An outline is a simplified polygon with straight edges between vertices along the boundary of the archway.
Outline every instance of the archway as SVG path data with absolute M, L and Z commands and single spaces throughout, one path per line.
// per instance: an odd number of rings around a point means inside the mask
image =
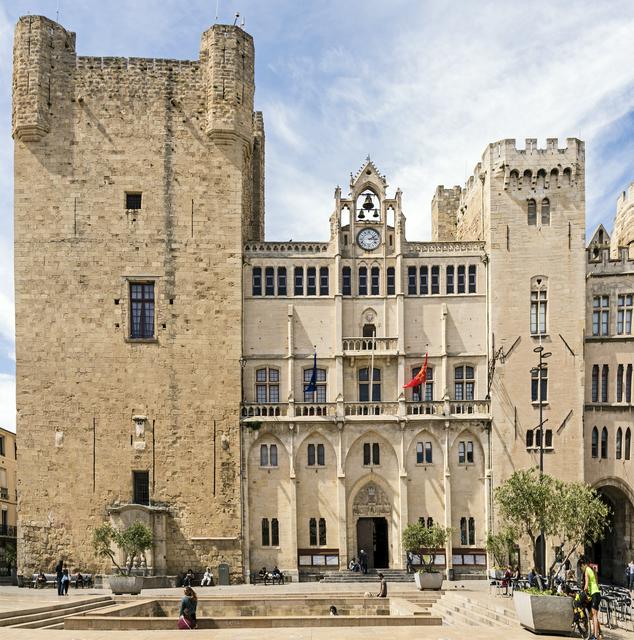
M 634 507 L 628 493 L 618 486 L 619 482 L 615 481 L 611 483 L 596 487 L 601 497 L 610 508 L 611 512 L 609 527 L 603 540 L 594 544 L 589 552 L 591 558 L 598 566 L 600 582 L 611 584 L 625 584 L 624 568 L 633 557 L 632 537 L 634 533 Z
M 362 548 L 367 555 L 369 569 L 378 568 L 388 568 L 390 559 L 389 546 L 389 532 L 392 508 L 389 498 L 383 489 L 373 481 L 369 481 L 357 492 L 352 505 L 352 515 L 355 523 L 356 535 L 356 549 L 358 553 Z

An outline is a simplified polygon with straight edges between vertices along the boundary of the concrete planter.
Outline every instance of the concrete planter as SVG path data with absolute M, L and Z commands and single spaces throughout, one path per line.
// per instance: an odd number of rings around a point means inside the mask
M 416 572 L 414 575 L 416 585 L 419 590 L 440 590 L 443 582 L 443 575 L 437 572 L 431 573 L 426 573 Z
M 114 595 L 129 594 L 135 595 L 141 592 L 143 584 L 143 576 L 109 576 L 109 585 Z
M 564 596 L 534 595 L 516 590 L 513 595 L 516 613 L 519 621 L 522 626 L 536 633 L 559 635 L 573 635 L 571 626 L 573 617 L 572 599 Z

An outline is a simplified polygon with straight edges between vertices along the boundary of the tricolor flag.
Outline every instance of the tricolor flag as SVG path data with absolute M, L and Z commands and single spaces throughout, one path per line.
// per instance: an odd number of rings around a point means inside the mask
M 316 350 L 314 356 L 314 363 L 311 378 L 309 384 L 305 387 L 304 391 L 307 393 L 315 393 L 317 389 L 316 385 L 317 379 L 317 361 Z
M 427 371 L 428 353 L 426 353 L 423 365 L 419 371 L 403 388 L 407 388 L 416 387 L 425 384 L 427 376 Z

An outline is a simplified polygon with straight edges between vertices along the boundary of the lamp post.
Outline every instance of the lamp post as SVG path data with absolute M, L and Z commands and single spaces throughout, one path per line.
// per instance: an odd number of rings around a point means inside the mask
M 550 352 L 544 352 L 544 347 L 539 345 L 532 350 L 539 355 L 539 360 L 538 366 L 530 370 L 532 375 L 537 375 L 538 383 L 537 394 L 539 405 L 539 423 L 540 447 L 539 464 L 540 480 L 543 476 L 544 470 L 544 449 L 543 408 L 544 400 L 542 390 L 543 372 L 547 365 L 543 362 L 553 354 Z M 544 574 L 545 566 L 545 540 L 543 528 L 540 532 L 540 554 L 542 566 L 539 568 L 541 576 Z

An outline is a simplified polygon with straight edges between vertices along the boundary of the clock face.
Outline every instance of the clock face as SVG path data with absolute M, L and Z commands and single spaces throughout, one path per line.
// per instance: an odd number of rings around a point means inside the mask
M 364 229 L 358 233 L 357 238 L 358 245 L 365 250 L 369 250 L 370 251 L 375 249 L 379 246 L 380 242 L 380 235 L 376 230 L 372 229 Z

